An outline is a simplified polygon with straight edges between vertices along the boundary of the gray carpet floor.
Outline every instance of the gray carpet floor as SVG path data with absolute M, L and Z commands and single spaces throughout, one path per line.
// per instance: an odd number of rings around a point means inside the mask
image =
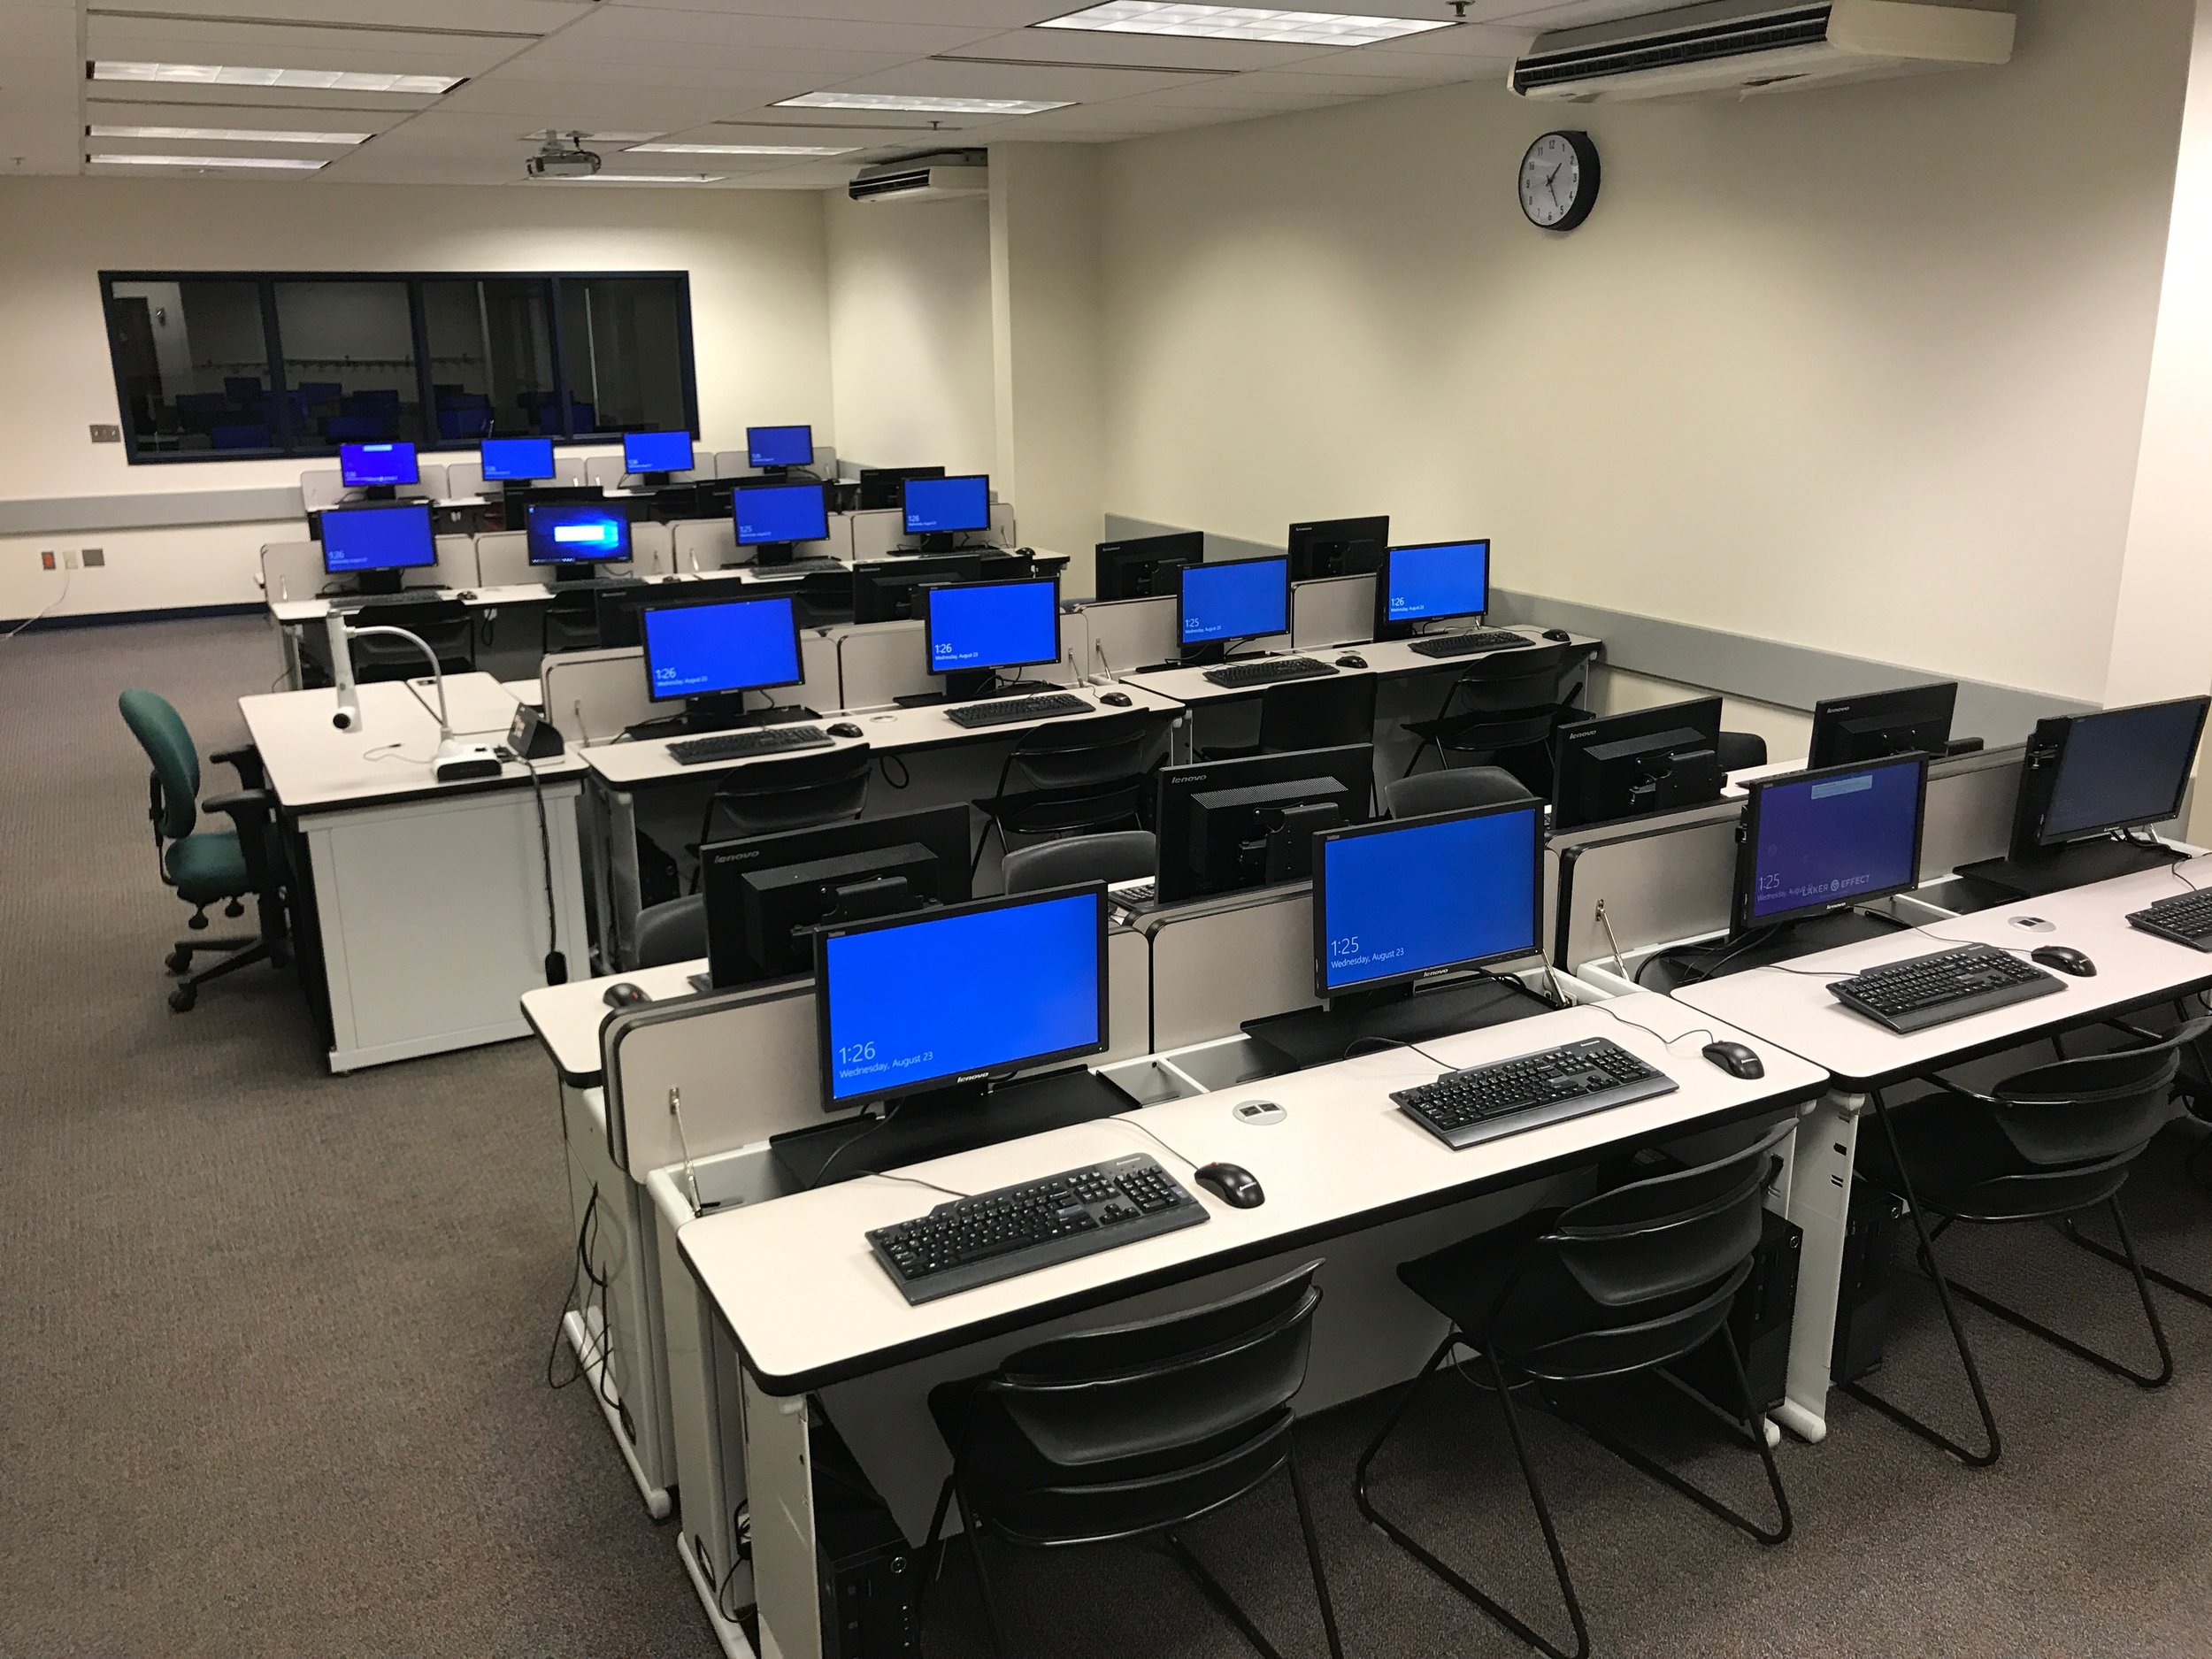
M 700 1655 L 714 1649 L 664 1530 L 649 1525 L 585 1391 L 549 1392 L 545 1356 L 568 1278 L 565 1206 L 552 1079 L 529 1042 L 330 1078 L 292 980 L 264 969 L 209 987 L 191 1016 L 167 1011 L 160 959 L 186 912 L 157 882 L 143 816 L 145 767 L 113 710 L 118 690 L 144 684 L 177 703 L 204 752 L 243 736 L 234 701 L 276 673 L 274 641 L 259 621 L 223 619 L 26 635 L 0 645 L 0 837 L 19 871 L 0 887 L 0 1655 Z M 2212 1312 L 2162 1297 L 2181 1371 L 2170 1390 L 2145 1394 L 1970 1312 L 2008 1447 L 1998 1470 L 1970 1474 L 1839 1395 L 1829 1442 L 1781 1452 L 1799 1522 L 1792 1544 L 1762 1551 L 1547 1419 L 1532 1430 L 1601 1653 L 1635 1655 L 2156 1659 L 2212 1653 Z M 1495 1403 L 1456 1381 L 1433 1394 L 1379 1468 L 1384 1502 L 1462 1568 L 1563 1635 Z M 1247 1653 L 1168 1564 L 1132 1549 L 1036 1560 L 996 1557 L 1018 1655 L 1204 1656 Z M 1351 1655 L 1522 1653 L 1357 1520 L 1348 1482 L 1381 1403 L 1363 1401 L 1306 1425 L 1302 1445 Z M 2041 1233 L 1961 1240 L 1961 1273 L 2125 1352 L 2147 1346 L 2124 1277 Z M 1271 1489 L 1192 1530 L 1192 1540 L 1293 1656 L 1323 1652 L 1286 1493 Z M 2212 1284 L 2212 1201 L 2182 1179 L 2180 1143 L 2160 1142 L 2129 1192 L 2146 1250 L 2160 1263 Z M 1747 1506 L 1763 1496 L 1755 1464 L 1660 1394 L 1629 1393 L 1608 1414 Z M 1970 1409 L 1925 1293 L 1909 1291 L 1884 1383 L 1962 1431 Z M 973 1591 L 956 1554 L 932 1604 L 932 1653 L 978 1652 Z

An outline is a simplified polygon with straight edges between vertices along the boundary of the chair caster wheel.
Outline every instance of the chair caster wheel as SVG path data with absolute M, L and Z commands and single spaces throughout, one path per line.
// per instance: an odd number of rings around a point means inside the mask
M 241 901 L 234 899 L 225 906 L 224 914 L 227 918 L 235 919 L 244 915 L 244 906 Z
M 165 959 L 165 965 L 167 971 L 174 975 L 188 972 L 191 964 L 192 954 L 189 950 L 180 948 L 168 954 Z
M 168 1005 L 173 1011 L 180 1013 L 193 1010 L 196 1002 L 196 987 L 189 986 L 181 986 L 173 990 L 168 997 Z
M 188 926 L 194 931 L 204 931 L 211 925 L 204 910 L 196 912 L 188 921 Z

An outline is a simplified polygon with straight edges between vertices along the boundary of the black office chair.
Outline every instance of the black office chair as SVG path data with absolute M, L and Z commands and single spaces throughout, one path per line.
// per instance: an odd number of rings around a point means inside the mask
M 1372 742 L 1379 678 L 1363 673 L 1286 681 L 1266 687 L 1261 695 L 1257 738 L 1255 745 L 1209 746 L 1202 752 L 1206 758 L 1224 758 Z
M 1314 1262 L 1257 1288 L 1200 1310 L 1057 1339 L 1009 1356 L 995 1374 L 937 1386 L 927 1401 L 954 1463 L 939 1499 L 925 1551 L 938 1549 L 949 1505 L 957 1502 L 994 1653 L 1039 1651 L 1008 1647 L 983 1557 L 985 1537 L 1016 1548 L 1047 1550 L 1154 1538 L 1260 1655 L 1277 1659 L 1276 1649 L 1183 1540 L 1179 1529 L 1250 1493 L 1279 1471 L 1287 1471 L 1330 1653 L 1341 1659 L 1342 1646 L 1297 1457 L 1291 1402 L 1305 1379 L 1313 1312 L 1320 1299 Z
M 1148 879 L 1156 874 L 1157 839 L 1150 830 L 1131 830 L 1076 836 L 1007 853 L 1002 864 L 1003 890 L 1010 895 L 1096 880 L 1113 882 Z
M 583 588 L 565 593 L 556 588 L 551 599 L 541 607 L 541 655 L 600 648 L 602 642 L 598 592 Z
M 848 748 L 752 761 L 724 774 L 707 803 L 699 839 L 700 842 L 814 827 L 856 819 L 863 814 L 873 757 L 865 743 Z
M 1548 797 L 1551 781 L 1550 741 L 1562 712 L 1561 688 L 1569 647 L 1555 642 L 1540 646 L 1489 653 L 1471 659 L 1448 687 L 1435 718 L 1402 723 L 1402 728 L 1418 740 L 1404 775 L 1410 777 L 1431 746 L 1438 749 L 1440 764 L 1449 766 L 1452 754 L 1470 755 L 1498 764 L 1522 780 L 1532 794 Z
M 642 969 L 665 965 L 706 956 L 708 951 L 704 896 L 700 895 L 688 895 L 646 907 L 638 913 L 633 931 L 631 967 Z
M 1511 773 L 1497 766 L 1472 766 L 1449 769 L 1403 778 L 1385 787 L 1388 817 L 1402 819 L 1532 799 L 1527 787 Z
M 2128 1027 L 2143 1046 L 2112 1054 L 2063 1060 L 2007 1078 L 1985 1094 L 1932 1077 L 1934 1092 L 1889 1106 L 1879 1090 L 1872 1094 L 1880 1134 L 1860 1137 L 1858 1177 L 1904 1201 L 1918 1237 L 1920 1266 L 1935 1290 L 1975 1401 L 1986 1440 L 1982 1451 L 1969 1448 L 1859 1382 L 1846 1385 L 1848 1393 L 1973 1468 L 1993 1465 L 2002 1453 L 2000 1432 L 1952 1294 L 2077 1357 L 2147 1390 L 2164 1386 L 2173 1375 L 2172 1355 L 2118 1197 L 2133 1164 L 2170 1117 L 2183 1048 L 2212 1029 L 2212 1018 L 2198 1018 L 2164 1037 Z M 2156 1372 L 2141 1372 L 1947 1277 L 1935 1256 L 1935 1242 L 1956 1222 L 1983 1225 L 2067 1221 L 2100 1207 L 2110 1217 L 2161 1361 Z
M 995 830 L 1002 852 L 1010 850 L 1011 835 L 1055 837 L 1138 826 L 1142 798 L 1164 738 L 1165 725 L 1158 715 L 1141 711 L 1051 720 L 1024 733 L 1007 756 L 993 795 L 971 803 L 987 818 L 985 833 L 978 839 L 971 872 L 979 871 L 988 835 Z
M 1588 1655 L 1589 1634 L 1553 1520 L 1528 1449 L 1512 1391 L 1532 1383 L 1546 1406 L 1616 1455 L 1766 1546 L 1785 1542 L 1793 1528 L 1787 1498 L 1727 1323 L 1736 1294 L 1752 1271 L 1752 1254 L 1762 1235 L 1763 1192 L 1780 1165 L 1778 1148 L 1793 1127 L 1784 1123 L 1740 1151 L 1701 1165 L 1635 1180 L 1561 1210 L 1544 1210 L 1399 1267 L 1400 1279 L 1451 1323 L 1445 1339 L 1398 1401 L 1356 1468 L 1355 1496 L 1362 1514 L 1416 1561 L 1520 1639 L 1555 1659 L 1571 1656 L 1457 1572 L 1375 1507 L 1369 1491 L 1371 1466 L 1416 1399 L 1461 1344 L 1479 1352 L 1502 1411 L 1577 1641 L 1571 1659 Z M 1710 1343 L 1717 1344 L 1740 1391 L 1742 1431 L 1759 1455 L 1778 1516 L 1777 1527 L 1764 1528 L 1560 1403 L 1549 1387 L 1648 1373 Z
M 1724 773 L 1768 764 L 1768 747 L 1764 738 L 1755 733 L 1721 731 L 1716 750 L 1721 770 Z

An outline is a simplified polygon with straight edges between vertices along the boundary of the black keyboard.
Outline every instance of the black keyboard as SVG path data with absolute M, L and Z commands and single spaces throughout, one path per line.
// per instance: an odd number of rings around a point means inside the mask
M 1151 881 L 1123 887 L 1109 887 L 1109 901 L 1126 905 L 1151 903 L 1156 897 L 1156 885 Z
M 1449 658 L 1502 649 L 1530 646 L 1535 642 L 1521 634 L 1501 630 L 1478 630 L 1420 637 L 1411 641 L 1409 647 L 1413 653 L 1432 658 Z
M 2212 892 L 2192 892 L 2156 902 L 2146 910 L 2129 914 L 2125 919 L 2138 929 L 2202 951 L 2212 952 Z
M 1299 657 L 1283 657 L 1255 659 L 1205 671 L 1202 676 L 1209 683 L 1228 687 L 1246 687 L 1287 680 L 1328 676 L 1339 672 L 1333 667 L 1312 658 Z
M 1005 699 L 953 707 L 947 710 L 949 718 L 962 727 L 975 728 L 1038 719 L 1096 712 L 1092 703 L 1065 692 L 1039 695 Z
M 1390 1098 L 1423 1126 L 1455 1149 L 1677 1090 L 1679 1085 L 1609 1041 L 1599 1038 L 1448 1074 L 1435 1082 L 1394 1093 Z
M 1133 1155 L 1025 1184 L 940 1204 L 925 1217 L 866 1233 L 867 1240 L 909 1302 L 918 1304 L 1207 1221 L 1207 1210 L 1148 1155 Z
M 788 725 L 709 735 L 672 742 L 667 752 L 673 760 L 686 765 L 830 747 L 834 741 L 818 726 Z
M 2062 980 L 1997 948 L 1977 945 L 1889 964 L 1832 983 L 1828 988 L 1848 1007 L 1899 1033 L 1910 1033 L 2062 990 Z
M 345 595 L 333 598 L 331 609 L 346 612 L 398 605 L 419 605 L 448 602 L 453 598 L 451 594 L 441 588 L 426 587 L 407 589 L 396 594 Z

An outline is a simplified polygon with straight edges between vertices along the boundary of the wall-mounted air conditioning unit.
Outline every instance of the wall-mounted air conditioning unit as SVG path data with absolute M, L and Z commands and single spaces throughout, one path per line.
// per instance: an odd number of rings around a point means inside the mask
M 864 167 L 849 184 L 849 195 L 854 202 L 922 202 L 972 199 L 988 191 L 987 153 L 980 149 L 928 152 Z

